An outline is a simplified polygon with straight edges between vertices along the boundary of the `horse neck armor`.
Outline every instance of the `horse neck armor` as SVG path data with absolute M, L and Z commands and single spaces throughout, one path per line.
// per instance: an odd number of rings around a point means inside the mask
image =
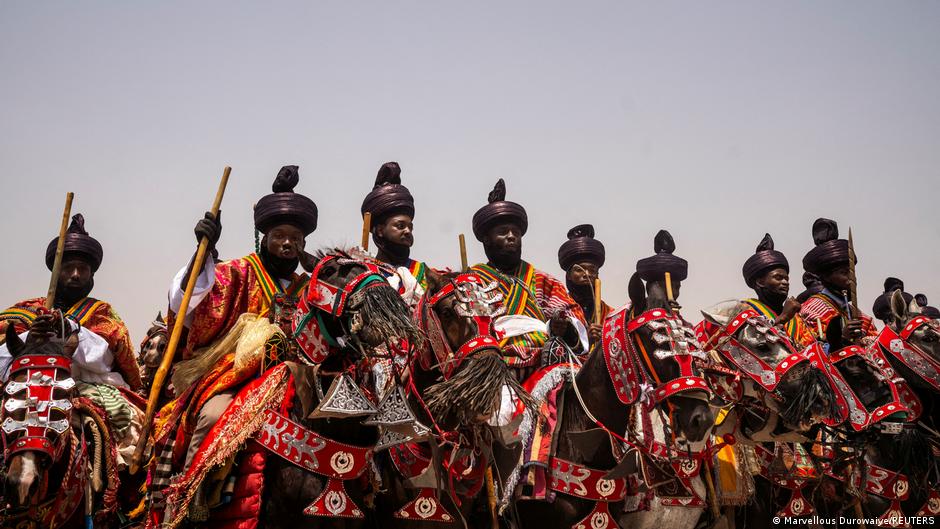
M 929 354 L 910 340 L 911 335 L 922 326 L 929 326 L 940 332 L 940 322 L 923 316 L 917 316 L 905 325 L 899 334 L 889 327 L 884 327 L 878 337 L 876 347 L 871 348 L 878 353 L 879 358 L 887 362 L 885 355 L 890 355 L 913 372 L 936 391 L 940 392 L 940 363 Z M 922 412 L 922 405 L 914 394 L 910 392 L 911 397 L 909 405 L 917 416 Z M 882 368 L 886 371 L 892 370 L 889 363 Z M 902 391 L 909 390 L 905 382 Z
M 579 522 L 572 527 L 589 527 L 593 529 L 612 529 L 620 527 L 610 512 L 609 503 L 623 501 L 627 494 L 627 478 L 605 479 L 607 472 L 593 469 L 554 456 L 551 461 L 551 477 L 550 486 L 553 491 L 575 497 L 595 501 L 592 510 Z

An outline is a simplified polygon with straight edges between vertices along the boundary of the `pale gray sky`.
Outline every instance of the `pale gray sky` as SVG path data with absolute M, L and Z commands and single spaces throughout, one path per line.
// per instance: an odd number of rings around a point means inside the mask
M 698 309 L 725 298 L 748 295 L 739 270 L 766 230 L 789 257 L 797 283 L 815 217 L 828 216 L 856 233 L 862 306 L 868 311 L 886 275 L 896 275 L 940 304 L 937 190 L 940 152 L 940 3 L 923 1 L 643 2 L 19 2 L 0 0 L 0 209 L 7 227 L 4 257 L 0 262 L 0 305 L 45 293 L 48 281 L 43 251 L 57 229 L 66 190 L 76 191 L 75 210 L 86 214 L 87 228 L 106 248 L 94 296 L 111 301 L 130 326 L 135 343 L 165 302 L 167 285 L 195 248 L 191 227 L 210 205 L 223 165 L 234 167 L 223 209 L 222 255 L 234 258 L 252 251 L 252 207 L 284 163 L 300 165 L 300 190 L 318 202 L 321 221 L 308 246 L 358 241 L 360 204 L 380 164 L 396 159 L 417 202 L 415 257 L 437 266 L 458 265 L 457 233 L 467 233 L 472 261 L 484 255 L 471 234 L 470 219 L 498 177 L 506 178 L 509 198 L 525 205 L 531 218 L 523 255 L 537 266 L 560 276 L 556 253 L 570 226 L 591 221 L 608 250 L 604 297 L 620 305 L 637 259 L 651 255 L 653 234 L 668 227 L 691 268 L 680 300 L 694 320 Z

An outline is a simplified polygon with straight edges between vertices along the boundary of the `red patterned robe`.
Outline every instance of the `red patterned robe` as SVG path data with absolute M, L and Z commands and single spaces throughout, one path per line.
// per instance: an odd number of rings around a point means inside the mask
M 63 313 L 68 317 L 105 340 L 114 356 L 114 365 L 112 370 L 121 374 L 131 389 L 137 391 L 142 385 L 139 367 L 127 327 L 108 302 L 88 297 L 79 301 Z M 13 324 L 18 334 L 27 331 L 40 309 L 44 306 L 45 297 L 23 300 L 0 314 L 0 343 L 2 343 L 8 325 Z
M 585 317 L 581 308 L 571 297 L 563 283 L 526 262 L 522 261 L 516 273 L 510 276 L 487 264 L 479 264 L 471 267 L 471 271 L 480 276 L 487 282 L 496 282 L 504 297 L 503 304 L 506 315 L 522 315 L 531 317 L 544 322 L 549 320 L 552 313 L 560 312 L 566 316 L 579 322 L 586 327 Z M 503 357 L 510 366 L 520 368 L 538 365 L 541 351 L 549 336 L 544 332 L 530 332 L 525 334 L 500 340 L 503 350 L 512 353 Z
M 803 303 L 800 314 L 803 318 L 819 335 L 824 341 L 829 327 L 838 317 L 844 322 L 850 319 L 846 310 L 845 303 L 833 297 L 828 291 L 824 291 L 813 295 Z M 865 342 L 875 339 L 878 333 L 871 317 L 861 312 L 859 315 L 863 322 L 863 330 L 866 336 L 861 340 Z

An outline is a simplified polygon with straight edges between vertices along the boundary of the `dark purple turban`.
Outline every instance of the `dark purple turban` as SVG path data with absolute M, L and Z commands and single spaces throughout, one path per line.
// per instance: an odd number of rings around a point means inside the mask
M 525 209 L 517 203 L 505 200 L 506 190 L 504 179 L 500 178 L 488 196 L 488 204 L 479 209 L 474 215 L 472 221 L 472 226 L 475 237 L 482 242 L 483 238 L 492 227 L 502 223 L 515 223 L 521 228 L 523 236 L 526 232 L 528 225 L 527 215 Z
M 599 268 L 605 263 L 605 249 L 603 244 L 594 238 L 595 232 L 593 226 L 589 224 L 583 224 L 573 227 L 567 234 L 568 240 L 562 244 L 558 251 L 558 258 L 561 268 L 567 272 L 572 266 L 580 262 L 589 262 L 594 264 Z
M 63 256 L 71 254 L 81 258 L 88 262 L 93 273 L 99 268 L 103 258 L 103 249 L 99 242 L 88 234 L 84 226 L 84 218 L 82 214 L 76 214 L 72 218 L 66 233 Z M 58 242 L 58 236 L 51 241 L 47 247 L 45 259 L 47 267 L 52 271 Z
M 281 168 L 273 183 L 272 188 L 273 193 L 262 197 L 254 207 L 254 221 L 256 229 L 265 234 L 274 227 L 283 224 L 290 224 L 296 226 L 307 236 L 316 229 L 318 216 L 317 205 L 309 198 L 293 191 L 299 180 L 298 166 L 289 165 Z
M 367 212 L 371 213 L 373 222 L 378 222 L 394 214 L 406 214 L 413 219 L 415 215 L 414 199 L 407 187 L 401 185 L 401 168 L 397 162 L 387 162 L 381 166 L 378 172 L 373 189 L 365 198 L 361 207 L 363 217 Z
M 838 238 L 838 227 L 835 221 L 819 217 L 814 223 L 812 229 L 814 241 L 816 246 L 803 257 L 803 268 L 818 276 L 843 264 L 849 264 L 848 240 Z
M 637 261 L 636 270 L 642 280 L 649 281 L 663 280 L 666 272 L 670 273 L 672 278 L 681 281 L 687 278 L 688 262 L 684 259 L 673 255 L 676 246 L 673 238 L 667 230 L 659 230 L 654 239 L 654 247 L 655 255 Z
M 890 302 L 894 291 L 901 291 L 905 304 L 909 304 L 915 298 L 904 291 L 904 283 L 900 279 L 892 277 L 887 277 L 884 283 L 884 292 L 875 299 L 872 310 L 873 315 L 880 320 L 885 321 L 891 314 L 891 307 Z
M 765 273 L 773 269 L 782 268 L 789 272 L 789 265 L 785 255 L 774 249 L 774 241 L 768 232 L 756 248 L 756 252 L 744 263 L 742 271 L 746 284 L 753 289 L 754 282 Z

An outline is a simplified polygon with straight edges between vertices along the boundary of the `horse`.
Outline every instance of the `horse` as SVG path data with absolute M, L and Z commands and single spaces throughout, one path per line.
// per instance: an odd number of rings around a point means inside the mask
M 639 460 L 645 458 L 643 469 L 656 468 L 674 498 L 657 497 L 658 504 L 679 505 L 701 501 L 689 485 L 697 477 L 703 451 L 688 457 L 692 451 L 703 448 L 714 420 L 708 400 L 710 390 L 693 358 L 705 356 L 699 351 L 690 325 L 677 314 L 662 289 L 650 288 L 646 294 L 631 289 L 631 305 L 614 312 L 605 320 L 602 345 L 591 350 L 579 368 L 573 355 L 564 363 L 545 368 L 526 381 L 525 387 L 538 400 L 555 402 L 548 410 L 557 423 L 540 421 L 530 414 L 520 426 L 520 434 L 525 441 L 528 460 L 514 471 L 507 483 L 507 493 L 518 493 L 512 513 L 519 527 L 592 527 L 598 529 L 618 527 L 618 519 L 628 527 L 646 527 L 659 518 L 661 509 L 654 506 L 652 515 L 642 505 L 651 494 Z M 691 527 L 700 515 L 699 507 L 671 514 L 669 527 Z M 549 450 L 548 461 L 539 461 L 535 454 L 540 451 L 533 439 L 544 439 L 543 449 Z M 635 513 L 621 517 L 624 511 Z M 509 502 L 503 498 L 504 510 Z
M 375 266 L 343 250 L 337 249 L 304 255 L 303 266 L 312 273 L 309 283 L 297 300 L 277 299 L 273 324 L 280 328 L 265 341 L 263 366 L 269 366 L 262 375 L 243 386 L 207 436 L 186 474 L 164 491 L 166 503 L 175 506 L 160 527 L 177 527 L 183 520 L 196 488 L 212 470 L 231 465 L 235 470 L 229 477 L 229 501 L 210 511 L 208 524 L 227 528 L 249 518 L 268 528 L 291 527 L 315 522 L 322 527 L 363 527 L 371 524 L 371 507 L 375 491 L 372 455 L 380 434 L 378 428 L 362 422 L 375 413 L 379 392 L 375 386 L 372 368 L 380 356 L 394 356 L 403 343 L 418 347 L 424 339 L 412 321 L 410 311 L 396 291 L 388 285 Z
M 501 453 L 493 444 L 505 440 L 492 429 L 504 395 L 511 395 L 525 405 L 531 401 L 502 358 L 501 348 L 492 331 L 492 319 L 502 313 L 501 295 L 494 284 L 485 284 L 478 275 L 460 274 L 434 278 L 415 309 L 415 321 L 429 339 L 410 360 L 405 377 L 407 407 L 427 432 L 427 439 L 421 442 L 410 441 L 400 434 L 383 458 L 386 494 L 382 496 L 385 518 L 381 525 L 395 527 L 463 527 L 467 520 L 494 516 L 496 512 L 485 513 L 489 503 L 479 501 L 485 486 L 487 496 L 494 493 L 492 478 L 487 476 L 494 453 Z M 388 424 L 385 429 L 392 435 L 394 425 Z
M 25 342 L 19 338 L 12 325 L 7 328 L 6 344 L 12 357 L 9 380 L 4 384 L 2 414 L 2 433 L 4 441 L 4 502 L 6 507 L 0 516 L 2 526 L 22 529 L 48 527 L 83 527 L 93 521 L 104 524 L 116 522 L 121 481 L 117 473 L 116 447 L 107 424 L 108 414 L 94 402 L 78 394 L 75 381 L 71 376 L 71 356 L 78 345 L 78 334 L 55 325 L 53 315 L 40 315 L 33 324 Z M 64 340 L 54 337 L 64 335 Z
M 161 313 L 158 313 L 147 332 L 139 347 L 138 361 L 140 368 L 142 383 L 141 395 L 147 397 L 152 386 L 153 379 L 163 358 L 163 354 L 169 341 L 169 334 L 167 325 Z M 158 408 L 167 401 L 162 399 L 158 403 Z M 164 392 L 169 392 L 171 388 L 167 388 Z
M 940 348 L 936 345 L 940 337 L 940 322 L 921 315 L 919 306 L 914 302 L 906 304 L 900 292 L 894 292 L 890 301 L 893 318 L 880 333 L 868 353 L 884 372 L 885 377 L 896 385 L 899 400 L 910 409 L 908 417 L 877 429 L 865 452 L 864 467 L 867 474 L 865 508 L 869 516 L 887 518 L 902 516 L 940 516 L 940 475 L 933 447 L 940 443 L 936 429 L 937 400 L 940 394 Z

